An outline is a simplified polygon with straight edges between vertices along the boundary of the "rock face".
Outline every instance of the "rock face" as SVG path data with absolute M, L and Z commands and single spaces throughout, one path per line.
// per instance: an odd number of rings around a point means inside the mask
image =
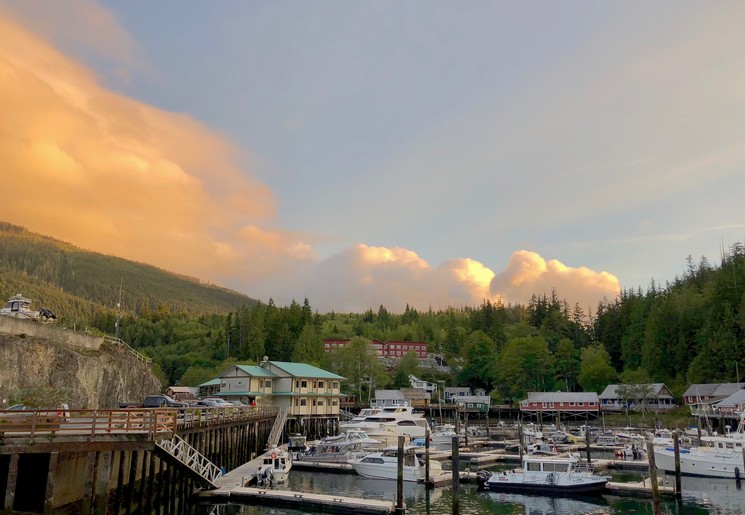
M 5 399 L 8 403 L 22 389 L 51 388 L 63 394 L 63 401 L 69 404 L 70 409 L 115 409 L 123 401 L 141 401 L 146 395 L 161 392 L 161 385 L 152 373 L 149 366 L 138 360 L 129 352 L 113 345 L 102 344 L 99 349 L 88 349 L 23 334 L 0 334 L 0 403 Z

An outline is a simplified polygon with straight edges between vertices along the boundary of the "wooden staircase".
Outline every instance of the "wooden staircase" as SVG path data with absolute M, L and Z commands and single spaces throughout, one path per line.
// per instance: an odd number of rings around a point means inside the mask
M 268 439 L 268 448 L 278 445 L 285 423 L 287 419 L 289 408 L 279 408 L 277 414 L 276 418 Z

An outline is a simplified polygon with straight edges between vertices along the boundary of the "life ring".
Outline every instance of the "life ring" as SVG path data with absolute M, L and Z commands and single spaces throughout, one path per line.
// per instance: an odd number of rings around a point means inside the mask
M 272 452 L 271 457 L 273 458 L 271 459 L 275 459 L 277 458 L 277 454 L 276 452 Z

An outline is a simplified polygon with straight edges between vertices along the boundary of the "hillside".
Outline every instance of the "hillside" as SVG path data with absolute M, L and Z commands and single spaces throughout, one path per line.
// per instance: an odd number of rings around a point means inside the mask
M 164 307 L 170 311 L 198 315 L 231 312 L 243 305 L 254 305 L 256 300 L 231 290 L 203 283 L 196 279 L 179 275 L 148 265 L 84 250 L 49 237 L 30 232 L 23 228 L 0 221 L 0 295 L 5 295 L 0 301 L 18 292 L 35 300 L 34 307 L 44 306 L 69 319 L 88 322 L 103 312 L 113 312 L 122 291 L 122 309 L 127 312 L 138 313 Z

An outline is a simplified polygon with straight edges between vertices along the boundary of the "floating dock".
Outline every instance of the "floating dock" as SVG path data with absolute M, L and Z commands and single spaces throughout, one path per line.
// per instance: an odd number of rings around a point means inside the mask
M 231 487 L 201 492 L 200 497 L 204 499 L 226 499 L 240 503 L 265 505 L 298 510 L 310 510 L 323 512 L 342 513 L 369 514 L 394 513 L 395 509 L 394 502 L 369 499 L 363 499 L 348 497 L 281 490 L 265 489 L 246 487 Z

